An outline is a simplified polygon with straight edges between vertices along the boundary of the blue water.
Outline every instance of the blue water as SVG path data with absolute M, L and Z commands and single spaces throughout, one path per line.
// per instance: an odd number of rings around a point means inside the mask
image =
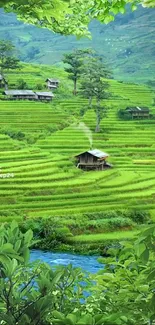
M 71 263 L 74 267 L 79 267 L 83 269 L 85 271 L 87 271 L 91 273 L 95 273 L 102 269 L 103 269 L 103 265 L 101 264 L 97 261 L 98 257 L 96 256 L 87 256 L 75 254 L 65 253 L 59 253 L 47 252 L 39 250 L 32 250 L 31 253 L 31 261 L 38 260 L 42 260 L 40 261 L 45 262 L 52 266 L 62 265 L 66 266 Z

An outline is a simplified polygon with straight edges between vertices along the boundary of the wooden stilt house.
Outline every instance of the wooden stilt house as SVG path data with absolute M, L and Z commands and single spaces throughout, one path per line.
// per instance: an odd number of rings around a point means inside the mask
M 142 107 L 136 106 L 138 107 L 128 107 L 126 108 L 126 112 L 131 115 L 133 119 L 140 118 L 149 118 L 150 114 L 150 112 L 148 107 Z
M 47 102 L 52 101 L 52 100 L 54 96 L 52 92 L 36 92 L 37 99 L 41 101 L 46 101 Z
M 8 90 L 3 93 L 7 96 L 8 99 L 17 100 L 35 100 L 36 98 L 36 94 L 31 90 Z
M 97 149 L 93 149 L 95 150 L 89 150 L 82 153 L 76 156 L 75 156 L 77 163 L 77 167 L 84 170 L 103 170 L 112 167 L 106 160 L 107 159 L 109 155 L 108 154 Z
M 59 85 L 59 80 L 57 79 L 50 78 L 46 79 L 46 85 L 49 90 L 53 90 L 57 89 L 57 88 Z

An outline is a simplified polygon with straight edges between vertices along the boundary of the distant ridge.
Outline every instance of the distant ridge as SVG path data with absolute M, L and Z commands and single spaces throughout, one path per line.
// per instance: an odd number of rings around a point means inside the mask
M 1 9 L 0 14 L 0 39 L 5 39 L 12 40 L 19 50 L 19 55 L 20 59 L 26 62 L 33 62 L 47 64 L 52 64 L 61 65 L 61 62 L 63 54 L 76 48 L 91 47 L 98 51 L 105 59 L 112 68 L 114 72 L 114 77 L 119 80 L 140 83 L 149 82 L 153 83 L 155 72 L 155 36 L 155 9 L 146 9 L 140 7 L 136 12 L 128 12 L 124 15 L 119 15 L 114 22 L 107 25 L 103 25 L 96 21 L 92 22 L 90 26 L 90 30 L 92 34 L 92 40 L 84 38 L 78 41 L 74 36 L 67 37 L 55 34 L 45 29 L 41 29 L 18 21 L 17 20 L 14 14 L 5 14 Z

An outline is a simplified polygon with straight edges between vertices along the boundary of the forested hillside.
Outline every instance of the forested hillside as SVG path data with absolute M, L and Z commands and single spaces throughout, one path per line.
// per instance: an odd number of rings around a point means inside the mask
M 155 18 L 155 9 L 146 9 L 140 7 L 136 12 L 129 12 L 125 15 L 119 15 L 114 22 L 107 25 L 103 25 L 95 21 L 90 26 L 90 30 L 92 34 L 92 40 L 84 38 L 78 40 L 73 36 L 67 37 L 55 34 L 45 29 L 41 29 L 18 21 L 17 20 L 14 14 L 5 14 L 1 9 L 0 14 L 0 39 L 7 39 L 12 40 L 17 47 L 20 59 L 27 62 L 33 62 L 51 64 L 61 64 L 62 57 L 64 53 L 72 50 L 75 48 L 92 47 L 104 56 L 105 60 L 112 68 L 114 72 L 114 77 L 119 80 L 123 80 L 135 82 L 146 82 L 154 80 L 155 68 L 154 58 L 155 54 L 155 42 L 154 38 Z

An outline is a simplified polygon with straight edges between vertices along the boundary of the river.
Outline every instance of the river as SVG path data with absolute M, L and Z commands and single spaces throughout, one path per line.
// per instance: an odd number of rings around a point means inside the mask
M 75 254 L 67 253 L 60 253 L 47 251 L 36 250 L 32 250 L 31 253 L 31 261 L 38 260 L 40 260 L 47 263 L 53 267 L 53 266 L 62 265 L 66 266 L 71 263 L 74 267 L 79 267 L 83 269 L 85 271 L 87 271 L 91 273 L 95 273 L 102 269 L 103 269 L 103 265 L 101 264 L 97 261 L 98 257 L 99 256 L 88 256 Z

